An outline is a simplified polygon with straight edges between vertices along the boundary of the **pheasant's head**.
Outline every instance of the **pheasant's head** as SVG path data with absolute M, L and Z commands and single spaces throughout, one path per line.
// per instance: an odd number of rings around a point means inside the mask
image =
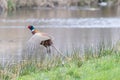
M 36 30 L 35 29 L 32 25 L 29 25 L 28 28 L 32 31 Z
M 31 30 L 32 34 L 34 34 L 38 32 L 32 25 L 30 25 L 27 27 Z

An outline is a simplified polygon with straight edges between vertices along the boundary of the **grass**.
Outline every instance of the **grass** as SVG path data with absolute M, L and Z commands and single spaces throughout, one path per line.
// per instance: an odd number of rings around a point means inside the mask
M 71 61 L 66 63 L 66 64 L 52 68 L 49 70 L 43 70 L 33 73 L 32 72 L 29 74 L 25 74 L 27 75 L 20 76 L 18 80 L 119 80 L 120 78 L 119 73 L 120 75 L 120 56 L 116 55 L 117 54 L 114 54 L 110 55 L 104 56 L 100 58 L 95 58 L 90 60 L 84 61 L 80 63 L 79 61 Z
M 5 80 L 119 80 L 120 78 L 119 73 L 120 75 L 120 53 L 119 51 L 115 51 L 115 49 L 106 47 L 103 44 L 101 48 L 100 46 L 98 50 L 97 49 L 98 54 L 96 54 L 96 51 L 92 51 L 92 48 L 88 49 L 85 51 L 85 55 L 82 57 L 78 55 L 80 54 L 76 51 L 73 52 L 74 54 L 70 56 L 67 56 L 71 59 L 70 60 L 66 59 L 63 60 L 60 56 L 55 56 L 51 59 L 47 59 L 42 62 L 36 60 L 22 61 L 21 63 L 13 65 L 10 65 L 5 68 L 0 67 L 0 73 L 3 73 L 0 75 L 0 79 Z

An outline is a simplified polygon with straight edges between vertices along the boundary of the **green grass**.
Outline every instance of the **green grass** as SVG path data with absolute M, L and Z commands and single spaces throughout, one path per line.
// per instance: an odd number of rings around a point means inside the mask
M 52 68 L 49 70 L 43 70 L 33 73 L 31 71 L 31 73 L 27 75 L 28 74 L 21 76 L 20 76 L 18 80 L 119 80 L 120 78 L 119 73 L 120 75 L 120 56 L 116 54 L 114 54 L 110 55 L 104 56 L 100 58 L 95 58 L 90 60 L 84 61 L 83 61 L 81 66 L 79 66 L 79 62 L 77 61 L 73 62 L 75 61 L 70 61 L 63 65 Z
M 114 48 L 109 47 L 109 48 L 103 45 L 99 47 L 97 51 L 93 51 L 93 49 L 92 48 L 88 49 L 85 50 L 85 55 L 81 57 L 79 54 L 81 54 L 77 51 L 73 51 L 74 54 L 73 55 L 69 55 L 67 56 L 71 59 L 64 59 L 59 56 L 54 56 L 54 57 L 49 59 L 47 58 L 42 62 L 35 60 L 30 60 L 22 61 L 21 63 L 13 65 L 9 65 L 4 68 L 1 67 L 0 70 L 0 79 L 5 80 L 41 80 L 119 80 L 120 78 L 119 73 L 120 75 L 120 52 L 115 50 Z

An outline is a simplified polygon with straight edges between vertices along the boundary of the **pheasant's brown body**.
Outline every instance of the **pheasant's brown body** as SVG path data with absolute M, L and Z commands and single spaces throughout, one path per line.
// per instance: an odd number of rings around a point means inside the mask
M 33 35 L 33 38 L 37 38 L 37 41 L 39 39 L 40 41 L 39 42 L 40 42 L 39 45 L 42 45 L 47 48 L 49 47 L 54 43 L 52 42 L 51 37 L 48 34 L 40 32 L 33 27 L 33 26 L 28 26 L 28 27 L 31 31 Z M 34 43 L 36 42 L 33 39 Z M 40 40 L 39 38 L 41 38 Z M 38 38 L 38 37 L 40 37 Z M 36 35 L 37 35 L 37 36 Z M 50 51 L 50 50 L 49 51 Z

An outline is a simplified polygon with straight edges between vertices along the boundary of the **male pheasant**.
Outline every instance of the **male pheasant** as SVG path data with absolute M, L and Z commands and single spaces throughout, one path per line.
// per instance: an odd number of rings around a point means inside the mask
M 34 51 L 34 50 L 38 49 L 38 48 L 40 45 L 45 47 L 47 49 L 47 53 L 50 53 L 51 52 L 50 47 L 51 46 L 62 56 L 66 58 L 69 58 L 67 57 L 61 53 L 62 52 L 58 50 L 53 44 L 53 42 L 51 36 L 45 33 L 43 33 L 34 28 L 32 25 L 29 25 L 28 27 L 31 31 L 33 35 L 28 41 L 27 43 L 28 45 L 28 49 L 30 50 L 28 50 L 30 54 L 31 52 L 31 55 Z
M 31 51 L 35 49 L 39 46 L 40 46 L 40 45 L 45 47 L 46 48 L 48 53 L 50 53 L 51 52 L 50 47 L 53 43 L 51 38 L 52 37 L 47 34 L 48 33 L 43 33 L 34 28 L 34 26 L 30 25 L 28 27 L 31 31 L 33 35 L 28 41 L 28 45 L 30 48 Z M 29 45 L 29 44 L 30 44 L 31 45 Z

